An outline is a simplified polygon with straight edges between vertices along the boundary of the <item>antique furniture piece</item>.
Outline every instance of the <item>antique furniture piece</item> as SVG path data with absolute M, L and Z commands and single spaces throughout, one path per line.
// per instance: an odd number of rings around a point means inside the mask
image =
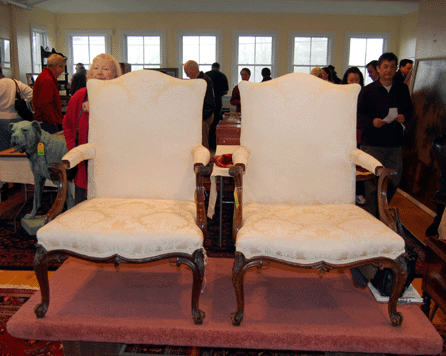
M 426 244 L 426 253 L 424 273 L 422 282 L 423 298 L 424 301 L 422 309 L 432 322 L 438 307 L 446 314 L 446 244 L 445 239 L 446 221 L 445 214 L 443 214 L 443 218 L 440 224 L 439 230 L 440 232 L 439 236 L 433 237 L 427 237 Z M 431 298 L 435 304 L 434 308 L 430 311 Z
M 216 128 L 216 135 L 217 145 L 240 145 L 241 122 L 239 118 L 229 119 L 225 118 L 219 122 Z M 236 114 L 235 112 L 230 114 Z
M 317 269 L 322 274 L 333 269 L 344 269 L 368 265 L 392 270 L 394 280 L 388 308 L 391 323 L 396 326 L 402 323 L 402 315 L 395 309 L 407 274 L 404 241 L 395 231 L 395 222 L 388 208 L 386 196 L 386 190 L 391 171 L 381 166 L 379 161 L 356 148 L 356 102 L 360 87 L 356 85 L 334 85 L 308 74 L 292 73 L 264 83 L 241 82 L 239 86 L 243 101 L 243 129 L 241 133 L 241 146 L 236 149 L 232 157 L 235 165 L 229 172 L 235 177 L 235 208 L 233 236 L 236 249 L 233 270 L 233 282 L 237 298 L 237 310 L 232 316 L 232 323 L 239 326 L 244 316 L 244 275 L 248 269 L 255 266 L 259 269 L 272 261 L 291 266 Z M 355 164 L 363 167 L 379 176 L 379 201 L 380 221 L 355 204 Z
M 183 264 L 191 268 L 193 277 L 192 296 L 192 317 L 195 324 L 201 324 L 205 315 L 199 308 L 199 299 L 204 277 L 204 257 L 203 239 L 206 232 L 203 175 L 209 174 L 209 151 L 201 145 L 201 115 L 205 86 L 205 81 L 183 81 L 158 72 L 141 70 L 132 72 L 110 81 L 90 80 L 87 85 L 90 105 L 89 134 L 89 143 L 75 148 L 67 154 L 61 164 L 54 165 L 53 174 L 58 174 L 62 183 L 55 204 L 46 217 L 46 224 L 37 233 L 38 242 L 34 268 L 39 282 L 42 295 L 41 303 L 36 306 L 35 313 L 40 318 L 45 316 L 49 303 L 49 291 L 47 265 L 51 259 L 64 260 L 68 255 L 98 262 L 113 262 L 117 268 L 121 262 L 144 263 L 163 259 L 167 259 L 178 266 Z M 62 164 L 68 169 L 83 160 L 88 160 L 88 199 L 61 214 L 66 191 L 66 173 Z

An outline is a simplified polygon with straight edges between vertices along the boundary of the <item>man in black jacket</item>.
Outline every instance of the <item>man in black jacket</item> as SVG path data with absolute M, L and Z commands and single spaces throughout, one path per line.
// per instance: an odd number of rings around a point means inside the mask
M 212 70 L 205 73 L 208 77 L 212 80 L 215 98 L 215 102 L 214 119 L 212 124 L 210 128 L 209 139 L 209 144 L 211 149 L 216 149 L 216 128 L 221 118 L 222 101 L 222 97 L 227 94 L 229 89 L 228 82 L 226 75 L 220 72 L 220 64 L 216 62 L 212 64 Z
M 188 60 L 184 65 L 184 71 L 190 79 L 203 79 L 206 81 L 207 85 L 203 106 L 202 125 L 202 145 L 207 148 L 209 148 L 209 133 L 210 127 L 213 121 L 215 104 L 213 88 L 211 79 L 205 74 L 201 71 L 199 71 L 198 63 L 192 60 Z
M 385 53 L 379 58 L 377 69 L 380 76 L 378 80 L 363 88 L 358 99 L 358 120 L 362 128 L 362 139 L 361 149 L 379 160 L 385 168 L 395 169 L 397 173 L 392 179 L 388 188 L 388 201 L 390 201 L 395 193 L 401 179 L 402 169 L 402 149 L 405 125 L 412 117 L 413 108 L 408 87 L 399 81 L 394 81 L 398 61 L 396 56 L 392 53 Z M 367 209 L 374 216 L 379 217 L 377 202 L 377 186 L 374 180 L 365 181 L 365 190 Z

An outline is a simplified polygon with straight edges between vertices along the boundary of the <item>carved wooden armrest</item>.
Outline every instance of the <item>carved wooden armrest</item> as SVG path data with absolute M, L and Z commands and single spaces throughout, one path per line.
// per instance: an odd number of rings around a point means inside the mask
M 242 219 L 243 199 L 243 176 L 245 169 L 245 165 L 242 163 L 237 163 L 234 167 L 229 168 L 229 172 L 230 176 L 234 177 L 235 184 L 234 193 L 234 199 L 235 199 L 234 203 L 233 226 L 233 241 L 235 245 L 237 234 L 241 227 L 243 223 Z
M 202 231 L 205 236 L 207 229 L 207 221 L 205 203 L 205 190 L 203 182 L 203 176 L 210 176 L 210 168 L 207 166 L 205 166 L 201 163 L 194 163 L 194 170 L 196 177 L 196 184 L 195 199 L 197 210 L 197 224 Z
M 398 211 L 394 211 L 393 215 L 389 208 L 387 200 L 387 187 L 392 175 L 396 174 L 395 170 L 384 168 L 378 160 L 369 154 L 356 148 L 349 154 L 352 162 L 364 168 L 378 176 L 378 208 L 380 219 L 383 222 L 394 231 L 398 232 L 398 222 L 399 220 Z
M 67 194 L 67 179 L 66 172 L 67 166 L 62 163 L 51 163 L 48 168 L 50 173 L 51 179 L 54 181 L 58 181 L 58 190 L 56 198 L 54 203 L 48 212 L 45 217 L 44 224 L 47 224 L 60 214 L 63 210 Z
M 375 175 L 379 176 L 378 177 L 378 208 L 380 219 L 383 222 L 389 227 L 396 232 L 399 232 L 398 228 L 399 214 L 396 208 L 393 215 L 388 205 L 387 196 L 387 187 L 392 175 L 396 175 L 396 171 L 392 169 L 387 169 L 381 166 L 376 168 Z
M 62 163 L 69 169 L 74 167 L 80 163 L 80 162 L 86 160 L 95 158 L 95 149 L 92 143 L 86 143 L 88 144 L 83 144 L 73 148 L 62 158 Z

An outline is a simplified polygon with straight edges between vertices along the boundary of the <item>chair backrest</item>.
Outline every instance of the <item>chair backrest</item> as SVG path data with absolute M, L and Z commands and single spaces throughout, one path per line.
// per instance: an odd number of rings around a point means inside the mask
M 244 178 L 244 202 L 253 202 L 311 204 L 354 203 L 355 186 L 355 166 L 348 157 L 351 151 L 356 148 L 356 111 L 357 99 L 360 89 L 360 85 L 336 85 L 307 74 L 293 73 L 262 83 L 253 83 L 245 81 L 239 83 L 242 105 L 241 144 L 248 147 L 251 152 L 248 163 L 248 168 Z
M 194 200 L 195 181 L 191 151 L 194 146 L 201 143 L 202 110 L 206 84 L 205 80 L 181 80 L 159 72 L 150 70 L 141 70 L 126 74 L 118 78 L 106 81 L 96 80 L 89 80 L 87 84 L 90 106 L 89 131 L 89 142 L 94 145 L 96 152 L 95 159 L 89 161 L 88 197 L 165 199 L 178 200 Z

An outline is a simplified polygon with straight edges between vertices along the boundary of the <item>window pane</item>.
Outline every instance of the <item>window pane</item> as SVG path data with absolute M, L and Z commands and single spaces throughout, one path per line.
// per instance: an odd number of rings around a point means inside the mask
M 91 36 L 89 37 L 90 41 L 90 59 L 89 63 L 92 63 L 93 59 L 98 55 L 102 53 L 105 53 L 105 37 L 103 36 Z
M 160 36 L 147 36 L 145 37 L 144 38 L 144 63 L 147 64 L 154 64 L 160 66 L 161 62 L 161 40 Z
M 3 60 L 3 64 L 5 68 L 11 68 L 10 57 L 10 40 L 5 39 L 4 41 L 3 39 L 3 53 L 4 57 Z
M 328 38 L 317 37 L 313 37 L 312 39 L 311 46 L 311 60 L 310 64 L 316 66 L 324 66 L 328 64 Z
M 72 40 L 73 50 L 73 63 L 82 63 L 86 64 L 86 63 L 90 64 L 89 49 L 89 45 L 88 36 L 73 36 Z
M 351 37 L 350 42 L 349 67 L 350 66 L 358 66 L 363 65 L 365 64 L 366 52 L 367 39 L 365 38 L 352 38 Z
M 240 36 L 239 39 L 239 55 L 238 62 L 241 63 L 254 63 L 255 61 L 254 52 L 255 54 L 255 37 L 253 36 Z
M 128 63 L 137 64 L 143 64 L 144 62 L 143 49 L 143 37 L 141 36 L 128 36 L 127 39 L 127 57 Z
M 294 64 L 299 65 L 306 65 L 310 64 L 311 52 L 311 38 L 307 37 L 295 37 L 294 59 Z
M 256 53 L 255 62 L 253 63 L 260 64 L 269 64 L 271 63 L 272 55 L 272 38 L 270 37 L 257 37 L 256 46 Z
M 371 38 L 367 40 L 367 46 L 365 62 L 364 64 L 368 63 L 373 60 L 376 60 L 382 55 L 384 46 L 384 40 L 381 38 Z
M 294 68 L 294 72 L 297 73 L 305 73 L 309 74 L 311 70 L 311 67 L 307 66 L 295 66 Z
M 193 60 L 197 62 L 199 66 L 200 71 L 204 71 L 203 72 L 211 70 L 212 63 L 216 62 L 217 58 L 217 36 L 207 35 L 200 36 L 183 36 L 183 46 L 182 50 L 183 64 L 189 60 Z M 183 78 L 187 78 L 187 77 L 183 69 Z

